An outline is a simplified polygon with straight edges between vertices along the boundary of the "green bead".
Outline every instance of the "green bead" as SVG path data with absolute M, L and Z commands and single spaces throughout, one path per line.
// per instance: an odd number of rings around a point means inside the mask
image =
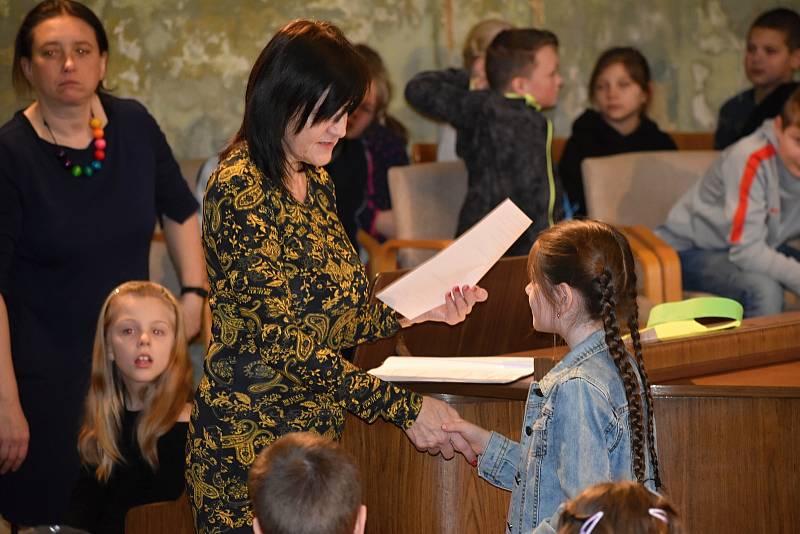
M 87 177 L 91 177 L 93 174 L 93 169 L 90 165 L 86 165 L 88 166 L 83 167 L 83 174 Z
M 71 172 L 74 177 L 80 177 L 82 174 L 82 168 L 78 165 L 76 165 L 71 168 Z

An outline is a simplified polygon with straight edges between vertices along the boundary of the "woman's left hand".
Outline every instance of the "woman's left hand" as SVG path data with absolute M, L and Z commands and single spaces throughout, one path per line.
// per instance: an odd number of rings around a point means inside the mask
M 445 295 L 445 303 L 411 320 L 400 321 L 403 327 L 418 323 L 429 321 L 444 322 L 450 325 L 454 325 L 462 322 L 471 311 L 475 303 L 485 301 L 488 297 L 488 292 L 484 289 L 478 286 L 466 286 L 460 287 L 455 287 Z
M 180 301 L 183 312 L 185 331 L 187 341 L 191 340 L 200 332 L 203 310 L 204 298 L 194 293 L 186 293 L 181 297 Z

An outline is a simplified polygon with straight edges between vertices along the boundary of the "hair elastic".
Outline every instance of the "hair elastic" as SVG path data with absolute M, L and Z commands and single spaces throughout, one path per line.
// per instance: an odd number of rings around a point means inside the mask
M 579 531 L 579 534 L 590 534 L 594 529 L 604 515 L 604 512 L 598 511 L 587 519 L 582 525 Z
M 665 523 L 668 523 L 668 518 L 667 514 L 663 509 L 659 508 L 649 508 L 648 511 L 649 515 L 658 519 Z

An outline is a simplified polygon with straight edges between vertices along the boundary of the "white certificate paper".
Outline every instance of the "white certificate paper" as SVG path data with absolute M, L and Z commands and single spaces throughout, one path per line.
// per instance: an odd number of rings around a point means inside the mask
M 444 303 L 444 296 L 456 286 L 475 285 L 532 223 L 531 219 L 510 200 L 506 199 L 448 247 L 377 294 L 377 298 L 407 318 L 412 319 Z
M 508 383 L 532 374 L 534 370 L 534 359 L 530 357 L 507 357 L 503 356 L 487 357 L 403 357 L 393 356 L 387 358 L 380 367 L 370 370 L 369 373 L 384 380 L 398 382 L 448 382 L 471 383 Z

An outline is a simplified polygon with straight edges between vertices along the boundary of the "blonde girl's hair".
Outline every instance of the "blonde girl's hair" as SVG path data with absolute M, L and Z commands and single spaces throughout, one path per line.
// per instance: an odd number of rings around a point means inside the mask
M 465 69 L 471 70 L 474 63 L 479 57 L 483 56 L 494 38 L 503 30 L 513 29 L 513 25 L 507 22 L 497 19 L 488 19 L 476 23 L 469 31 L 465 39 L 462 51 L 463 65 Z
M 579 534 L 588 521 L 595 524 L 591 534 L 681 534 L 683 530 L 678 515 L 670 502 L 663 496 L 650 491 L 641 484 L 630 481 L 597 484 L 586 489 L 574 499 L 567 502 L 559 520 L 558 534 Z
M 570 220 L 561 222 L 540 233 L 530 252 L 528 260 L 528 272 L 530 279 L 538 284 L 544 297 L 556 307 L 555 287 L 562 282 L 579 291 L 583 298 L 589 319 L 602 321 L 607 345 L 624 387 L 628 406 L 633 469 L 637 481 L 644 483 L 646 479 L 646 458 L 649 457 L 654 473 L 654 484 L 657 489 L 662 487 L 657 453 L 655 445 L 653 399 L 643 357 L 638 321 L 637 284 L 633 255 L 628 241 L 620 231 L 608 224 L 591 220 Z M 633 349 L 633 363 L 629 357 L 621 337 L 626 329 L 630 333 Z M 640 395 L 638 375 L 641 379 L 644 395 Z
M 125 295 L 156 298 L 168 305 L 174 316 L 175 337 L 167 369 L 152 383 L 147 385 L 143 394 L 144 408 L 136 422 L 136 439 L 143 458 L 155 471 L 158 467 L 157 440 L 171 429 L 183 410 L 190 397 L 192 389 L 192 368 L 187 352 L 187 345 L 180 306 L 174 296 L 163 286 L 147 281 L 132 281 L 124 283 L 113 290 L 103 304 L 98 319 L 93 349 L 90 385 L 85 404 L 84 418 L 79 434 L 78 445 L 79 453 L 84 464 L 95 467 L 95 477 L 103 483 L 109 479 L 115 464 L 126 461 L 120 454 L 120 434 L 126 394 L 125 385 L 115 364 L 109 357 L 108 331 L 113 319 L 114 302 L 119 297 Z

